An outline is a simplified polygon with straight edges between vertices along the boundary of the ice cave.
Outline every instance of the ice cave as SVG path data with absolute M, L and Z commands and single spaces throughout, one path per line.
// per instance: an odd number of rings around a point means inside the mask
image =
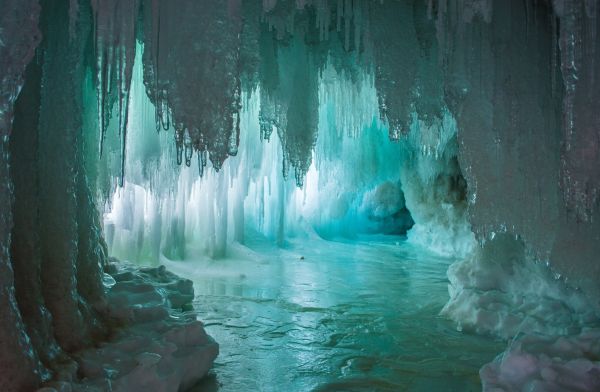
M 0 392 L 471 391 L 600 391 L 600 0 L 0 0 Z

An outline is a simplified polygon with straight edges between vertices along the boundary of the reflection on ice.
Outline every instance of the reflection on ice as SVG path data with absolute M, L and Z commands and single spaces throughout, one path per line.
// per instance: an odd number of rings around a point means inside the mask
M 213 374 L 198 390 L 238 391 L 243 390 L 279 391 L 386 390 L 436 390 L 443 386 L 444 390 L 468 391 L 481 389 L 477 370 L 505 347 L 503 342 L 458 332 L 451 322 L 438 315 L 447 299 L 446 269 L 453 260 L 435 256 L 404 241 L 402 237 L 368 236 L 352 242 L 339 242 L 314 239 L 293 241 L 284 249 L 274 247 L 257 235 L 247 239 L 247 247 L 236 245 L 227 260 L 162 261 L 172 270 L 193 280 L 197 296 L 195 305 L 209 333 L 220 343 L 222 349 Z

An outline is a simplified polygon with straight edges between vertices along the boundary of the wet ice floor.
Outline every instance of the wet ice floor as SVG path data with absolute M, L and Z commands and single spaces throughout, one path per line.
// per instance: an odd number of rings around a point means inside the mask
M 446 271 L 452 260 L 437 257 L 413 246 L 398 237 L 368 237 L 357 241 L 336 242 L 319 240 L 292 241 L 286 249 L 279 249 L 258 241 L 249 241 L 248 249 L 240 246 L 230 260 L 167 263 L 169 268 L 193 280 L 197 296 L 195 303 L 208 332 L 220 343 L 221 351 L 212 374 L 196 391 L 473 391 L 481 389 L 477 370 L 505 348 L 505 343 L 456 331 L 455 324 L 437 315 L 448 298 Z

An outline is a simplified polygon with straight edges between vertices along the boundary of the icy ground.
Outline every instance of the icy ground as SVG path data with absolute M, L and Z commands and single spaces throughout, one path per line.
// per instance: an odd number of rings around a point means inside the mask
M 413 390 L 481 391 L 479 369 L 506 348 L 506 343 L 456 330 L 456 324 L 438 315 L 448 298 L 446 270 L 454 260 L 435 256 L 394 236 L 368 236 L 356 241 L 335 242 L 316 239 L 291 240 L 284 249 L 279 249 L 256 237 L 246 240 L 247 247 L 238 246 L 232 249 L 230 259 L 217 261 L 199 260 L 171 262 L 163 260 L 169 270 L 193 280 L 196 294 L 195 306 L 206 326 L 207 333 L 214 337 L 222 349 L 211 376 L 194 391 L 339 391 L 386 391 Z
M 113 329 L 109 339 L 73 355 L 76 362 L 65 363 L 53 381 L 48 383 L 37 392 L 150 392 L 175 392 L 189 389 L 206 375 L 219 351 L 219 346 L 205 331 L 190 304 L 194 296 L 192 281 L 173 275 L 162 266 L 154 268 L 138 268 L 131 264 L 113 261 L 103 279 L 108 289 L 108 300 L 106 307 Z

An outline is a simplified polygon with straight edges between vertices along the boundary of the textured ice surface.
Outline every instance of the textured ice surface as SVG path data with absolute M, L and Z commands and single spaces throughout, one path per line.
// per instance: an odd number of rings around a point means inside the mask
M 463 329 L 510 339 L 520 334 L 530 334 L 534 333 L 554 336 L 575 334 L 580 332 L 582 328 L 594 326 L 598 323 L 598 313 L 582 292 L 569 286 L 545 264 L 535 262 L 521 241 L 505 234 L 499 234 L 484 244 L 483 249 L 479 248 L 469 257 L 450 266 L 448 271 L 450 300 L 441 313 L 450 317 Z
M 467 214 L 466 184 L 457 161 L 458 148 L 457 141 L 457 130 L 455 120 L 449 113 L 445 113 L 444 118 L 429 125 L 414 118 L 405 142 L 405 152 L 407 156 L 401 172 L 401 180 L 406 200 L 406 204 L 416 224 L 408 233 L 409 241 L 423 246 L 428 249 L 446 256 L 465 257 L 471 253 L 476 245 Z
M 59 391 L 118 391 L 127 392 L 155 390 L 175 392 L 188 389 L 206 375 L 219 351 L 218 345 L 207 335 L 201 322 L 197 320 L 191 305 L 194 295 L 192 282 L 166 271 L 164 267 L 152 268 L 140 268 L 113 259 L 106 269 L 111 273 L 105 275 L 104 280 L 108 288 L 106 310 L 109 322 L 114 328 L 108 340 L 99 343 L 94 347 L 75 353 L 77 377 L 66 369 L 46 386 Z M 48 392 L 53 389 L 41 389 Z
M 507 351 L 498 356 L 495 361 L 484 366 L 480 372 L 484 391 L 595 391 L 600 389 L 600 364 L 598 360 L 600 353 L 600 329 L 590 329 L 576 335 L 566 336 L 544 336 L 528 335 L 512 341 Z
M 353 240 L 327 241 L 316 238 L 295 238 L 283 249 L 258 236 L 247 237 L 247 246 L 233 245 L 228 258 L 220 260 L 201 259 L 182 262 L 165 262 L 168 268 L 193 280 L 198 295 L 195 304 L 206 324 L 206 331 L 220 343 L 221 351 L 212 373 L 194 392 L 210 390 L 218 385 L 219 391 L 232 392 L 248 389 L 266 391 L 476 391 L 480 389 L 478 372 L 481 365 L 491 360 L 506 344 L 492 338 L 457 331 L 452 321 L 437 315 L 447 299 L 445 272 L 452 260 L 426 251 L 398 236 L 366 235 Z
M 497 234 L 487 241 L 470 256 L 451 265 L 448 270 L 450 299 L 440 313 L 454 320 L 460 330 L 499 337 L 509 341 L 508 349 L 480 370 L 484 391 L 553 391 L 572 390 L 589 391 L 598 389 L 600 370 L 598 359 L 599 318 L 597 310 L 582 292 L 571 287 L 545 264 L 536 262 L 521 240 L 505 234 Z
M 204 165 L 207 154 L 214 167 L 220 168 L 227 157 L 236 154 L 239 140 L 239 108 L 241 96 L 239 55 L 242 23 L 240 12 L 241 1 L 230 1 L 212 0 L 200 2 L 193 0 L 185 0 L 177 2 L 144 1 L 144 81 L 148 95 L 155 106 L 156 129 L 174 127 L 178 151 L 177 159 L 180 164 L 184 162 L 189 166 L 193 153 L 204 154 Z

